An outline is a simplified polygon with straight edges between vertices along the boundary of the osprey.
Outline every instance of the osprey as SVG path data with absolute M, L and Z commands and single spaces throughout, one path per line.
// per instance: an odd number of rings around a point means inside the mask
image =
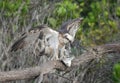
M 33 51 L 35 54 L 37 49 L 40 55 L 47 55 L 53 59 L 60 59 L 61 55 L 62 57 L 62 58 L 66 56 L 68 54 L 66 49 L 65 48 L 66 44 L 72 43 L 74 40 L 75 35 L 78 29 L 79 29 L 79 25 L 82 19 L 83 18 L 78 18 L 73 20 L 72 20 L 64 23 L 58 31 L 52 29 L 46 25 L 41 25 L 34 28 L 32 28 L 28 31 L 21 35 L 21 36 L 12 46 L 10 51 L 13 52 L 14 50 L 14 52 L 20 49 L 25 49 L 27 46 L 29 49 L 29 46 L 33 46 L 34 50 Z
M 78 18 L 76 19 L 70 20 L 62 24 L 60 29 L 58 30 L 61 35 L 62 35 L 61 40 L 59 40 L 60 44 L 61 46 L 62 44 L 60 51 L 61 55 L 60 53 L 61 57 L 62 58 L 70 57 L 70 53 L 69 55 L 71 47 L 70 44 L 73 43 L 75 36 L 75 35 L 79 28 L 80 24 L 83 19 L 84 18 Z M 66 48 L 67 45 L 68 48 Z
M 57 56 L 58 54 L 57 50 L 58 48 L 58 42 L 59 44 L 58 37 L 59 33 L 56 31 L 45 25 L 42 25 L 32 28 L 27 32 L 26 32 L 23 34 L 21 36 L 12 46 L 10 51 L 13 52 L 14 50 L 14 52 L 20 49 L 25 49 L 30 47 L 31 46 L 34 48 L 33 53 L 37 54 L 36 53 L 36 50 L 39 51 L 40 56 L 41 55 L 45 55 L 54 56 L 52 55 Z
M 60 27 L 59 32 L 62 34 L 67 34 L 65 33 L 69 34 L 69 40 L 70 38 L 71 40 L 70 35 L 73 39 L 74 40 L 75 35 L 79 28 L 80 24 L 83 19 L 84 18 L 78 18 L 76 19 L 70 20 L 62 24 L 61 29 Z

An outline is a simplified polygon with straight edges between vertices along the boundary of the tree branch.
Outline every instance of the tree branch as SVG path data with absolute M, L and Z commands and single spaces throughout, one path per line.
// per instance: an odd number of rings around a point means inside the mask
M 117 44 L 107 44 L 99 46 L 89 48 L 88 51 L 77 57 L 72 61 L 72 66 L 77 66 L 82 64 L 88 62 L 93 59 L 102 57 L 103 56 L 107 53 L 119 53 L 120 51 L 120 44 L 119 43 Z
M 6 81 L 19 80 L 31 78 L 35 78 L 33 77 L 38 76 L 41 74 L 44 74 L 49 73 L 54 69 L 66 70 L 64 69 L 66 68 L 60 61 L 54 60 L 56 61 L 49 61 L 39 66 L 28 68 L 21 70 L 15 70 L 4 72 L 0 72 L 0 81 Z
M 55 61 L 49 61 L 39 66 L 28 68 L 21 70 L 14 70 L 10 71 L 0 72 L 0 81 L 6 81 L 19 80 L 31 78 L 33 78 L 40 75 L 40 74 L 44 74 L 42 75 L 49 73 L 53 70 L 56 69 L 65 71 L 64 70 L 70 69 L 66 67 L 65 64 L 64 65 L 61 61 L 57 60 L 53 60 Z M 102 57 L 105 53 L 111 53 L 111 52 L 113 53 L 120 52 L 120 44 L 107 44 L 105 45 L 93 47 L 89 49 L 88 50 L 88 51 L 84 53 L 80 56 L 79 56 L 72 60 L 72 64 L 71 67 L 78 66 L 90 61 L 90 60 Z

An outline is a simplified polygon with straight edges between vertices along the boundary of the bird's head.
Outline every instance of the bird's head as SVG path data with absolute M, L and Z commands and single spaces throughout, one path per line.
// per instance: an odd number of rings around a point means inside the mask
M 83 19 L 84 18 L 76 18 L 78 19 L 74 19 L 66 22 L 62 24 L 61 28 L 60 28 L 59 32 L 65 34 L 66 33 L 70 34 L 74 39 L 76 33 L 79 28 L 80 24 Z

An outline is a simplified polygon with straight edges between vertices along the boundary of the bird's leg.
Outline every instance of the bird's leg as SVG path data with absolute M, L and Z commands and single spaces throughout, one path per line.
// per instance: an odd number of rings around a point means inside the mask
M 38 40 L 40 41 L 39 45 L 40 43 L 39 48 L 40 46 L 39 51 L 42 52 L 45 48 L 45 44 L 44 40 Z
M 36 40 L 33 45 L 34 49 L 33 47 L 33 52 L 35 56 L 37 55 L 36 51 L 37 49 L 38 47 L 39 49 L 38 44 L 39 43 L 38 40 Z
M 58 55 L 58 50 L 57 49 L 53 49 L 53 53 L 50 57 L 50 60 L 59 60 Z
M 60 56 L 59 54 L 60 60 L 63 58 L 65 58 L 65 53 L 64 55 L 65 50 L 65 46 L 64 46 L 60 49 L 59 50 L 60 54 L 59 52 Z
M 55 60 L 59 60 L 58 55 L 58 49 L 55 49 L 55 54 L 54 52 Z

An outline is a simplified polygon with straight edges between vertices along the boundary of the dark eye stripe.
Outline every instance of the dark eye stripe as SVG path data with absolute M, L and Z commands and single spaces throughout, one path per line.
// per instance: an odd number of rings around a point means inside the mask
M 74 23 L 70 25 L 69 24 L 69 28 L 68 30 L 69 32 L 71 28 L 77 24 Z

